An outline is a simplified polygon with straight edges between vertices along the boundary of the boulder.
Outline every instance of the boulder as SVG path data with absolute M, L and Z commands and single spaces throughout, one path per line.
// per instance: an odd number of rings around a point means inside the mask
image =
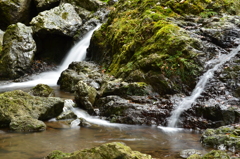
M 28 27 L 21 23 L 16 23 L 18 24 L 13 24 L 8 27 L 4 35 L 3 42 L 2 51 L 0 55 L 0 73 L 1 71 L 0 77 L 5 78 L 9 78 L 11 79 L 19 77 L 25 74 L 31 65 L 36 49 L 36 45 L 34 40 L 32 36 L 33 32 L 31 28 L 32 27 Z
M 237 151 L 239 151 L 240 149 L 240 137 L 239 139 L 240 133 L 240 129 L 239 125 L 235 125 L 237 126 L 223 126 L 216 129 L 208 129 L 202 134 L 201 141 L 203 144 L 212 147 L 217 147 L 222 146 L 220 147 L 225 147 L 225 149 L 231 150 L 233 149 Z
M 21 22 L 25 23 L 25 24 L 29 22 L 31 17 L 30 16 L 30 12 L 31 8 L 30 3 L 31 5 L 31 0 L 14 0 L 16 1 L 1 0 L 0 3 L 0 27 L 1 29 L 5 29 L 8 25 L 18 23 L 16 22 Z
M 30 90 L 29 94 L 34 96 L 47 97 L 54 96 L 54 91 L 50 86 L 43 84 L 39 84 L 37 85 Z
M 79 81 L 82 81 L 91 86 L 97 90 L 99 90 L 103 82 L 108 79 L 112 79 L 108 75 L 104 74 L 103 73 L 104 70 L 99 67 L 101 66 L 96 65 L 96 64 L 84 61 L 80 62 L 73 62 L 69 65 L 68 69 L 62 72 L 60 77 L 58 80 L 57 84 L 60 85 L 60 89 L 65 91 L 72 92 L 77 91 L 76 86 Z
M 62 112 L 64 104 L 64 102 L 62 99 L 55 97 L 37 97 L 29 95 L 29 94 L 19 90 L 7 92 L 0 94 L 0 121 L 1 125 L 0 126 L 8 126 L 12 121 L 12 125 L 13 129 L 20 130 L 25 130 L 25 129 L 22 125 L 28 126 L 26 128 L 27 132 L 29 130 L 28 125 L 35 124 L 33 123 L 37 124 L 35 129 L 33 125 L 34 132 L 37 129 L 42 130 L 43 126 L 39 121 L 33 120 L 35 119 L 44 120 L 48 120 L 52 118 L 56 117 Z M 30 118 L 32 119 L 28 122 L 24 120 Z
M 187 150 L 183 150 L 180 152 L 180 156 L 183 158 L 187 158 L 191 156 L 192 155 L 197 154 L 195 155 L 200 155 L 201 157 L 201 152 L 199 150 L 193 149 L 185 149 Z
M 88 113 L 93 114 L 95 114 L 93 106 L 94 104 L 97 93 L 97 91 L 94 87 L 90 86 L 85 83 L 81 81 L 79 81 L 76 86 L 76 90 L 77 89 L 75 93 L 75 100 L 78 106 L 83 109 L 88 111 Z
M 45 123 L 39 120 L 33 118 L 29 116 L 19 116 L 21 117 L 17 117 L 12 120 L 11 121 L 10 125 L 9 125 L 11 130 L 19 132 L 37 132 L 46 130 L 46 126 Z
M 114 143 L 109 143 L 101 145 L 101 146 L 89 149 L 86 149 L 74 152 L 75 153 L 64 153 L 60 151 L 56 150 L 52 152 L 45 158 L 48 159 L 72 159 L 78 158 L 85 159 L 90 159 L 88 158 L 95 159 L 103 159 L 107 158 L 116 159 L 122 158 L 120 159 L 149 159 L 153 158 L 149 155 L 140 153 L 141 152 L 136 151 L 132 151 L 131 148 L 123 144 L 124 143 L 112 142 Z
M 81 19 L 76 12 L 74 8 L 71 4 L 67 3 L 64 3 L 59 6 L 49 10 L 41 12 L 38 16 L 34 17 L 30 23 L 32 25 L 34 33 L 57 34 L 72 37 L 75 35 L 82 24 L 82 20 Z

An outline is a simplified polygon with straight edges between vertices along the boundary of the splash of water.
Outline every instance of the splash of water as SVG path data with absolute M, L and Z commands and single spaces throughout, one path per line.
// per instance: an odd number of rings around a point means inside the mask
M 90 43 L 90 40 L 94 31 L 100 27 L 100 25 L 99 24 L 96 28 L 88 32 L 83 38 L 83 39 L 78 42 L 69 52 L 60 66 L 56 71 L 51 71 L 38 74 L 31 77 L 32 79 L 28 81 L 24 82 L 20 82 L 7 84 L 2 86 L 0 86 L 0 90 L 2 91 L 12 89 L 12 88 L 16 89 L 24 87 L 31 87 L 41 83 L 42 84 L 46 84 L 50 86 L 55 86 L 57 85 L 57 81 L 62 71 L 66 69 L 71 62 L 76 61 L 81 61 L 85 59 L 86 54 L 86 50 L 88 47 Z
M 177 123 L 180 116 L 183 111 L 189 109 L 195 100 L 200 96 L 204 89 L 208 81 L 214 76 L 214 72 L 221 66 L 226 62 L 228 61 L 237 54 L 240 50 L 240 44 L 236 49 L 232 50 L 229 54 L 223 54 L 219 56 L 218 57 L 217 59 L 213 59 L 208 62 L 207 64 L 215 64 L 215 66 L 214 67 L 210 69 L 201 76 L 199 81 L 190 96 L 183 98 L 182 100 L 177 107 L 173 110 L 171 114 L 172 114 L 168 120 L 168 127 L 177 127 Z

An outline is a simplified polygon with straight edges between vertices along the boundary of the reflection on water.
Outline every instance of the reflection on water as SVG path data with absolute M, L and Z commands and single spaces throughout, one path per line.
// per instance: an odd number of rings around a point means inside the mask
M 173 133 L 165 133 L 160 129 L 156 127 L 137 126 L 129 125 L 124 125 L 120 127 L 105 127 L 83 128 L 85 127 L 72 128 L 68 127 L 63 124 L 56 122 L 47 122 L 48 127 L 46 131 L 38 133 L 11 133 L 5 129 L 1 129 L 0 134 L 0 153 L 1 159 L 40 159 L 47 155 L 53 150 L 60 150 L 66 152 L 72 152 L 80 149 L 89 148 L 110 142 L 118 141 L 123 142 L 134 150 L 141 151 L 139 152 L 150 154 L 154 157 L 159 158 L 165 158 L 167 159 L 178 158 L 179 151 L 186 149 L 193 148 L 201 150 L 203 149 L 199 141 L 200 134 L 185 130 L 180 131 Z

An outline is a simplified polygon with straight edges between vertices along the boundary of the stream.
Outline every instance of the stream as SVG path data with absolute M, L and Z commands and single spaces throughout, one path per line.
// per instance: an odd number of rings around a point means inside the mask
M 0 159 L 39 159 L 44 157 L 54 150 L 60 150 L 66 152 L 71 152 L 86 148 L 91 148 L 105 143 L 117 141 L 123 142 L 134 150 L 149 154 L 156 158 L 165 158 L 167 159 L 180 158 L 179 153 L 181 150 L 188 149 L 197 149 L 205 152 L 206 149 L 202 146 L 199 140 L 201 135 L 199 132 L 184 129 L 170 128 L 163 128 L 155 126 L 142 126 L 118 124 L 110 124 L 106 121 L 100 122 L 105 124 L 99 124 L 99 126 L 86 128 L 78 126 L 72 127 L 62 121 L 57 121 L 51 120 L 45 122 L 47 126 L 47 130 L 43 132 L 29 133 L 15 133 L 6 128 L 4 129 L 0 129 Z M 73 94 L 60 91 L 58 86 L 56 84 L 62 70 L 66 69 L 69 64 L 73 61 L 80 61 L 84 59 L 85 55 L 93 30 L 86 35 L 69 53 L 68 56 L 61 66 L 57 71 L 48 72 L 33 76 L 31 80 L 27 82 L 6 84 L 3 82 L 0 83 L 0 92 L 4 92 L 19 89 L 27 91 L 32 87 L 40 83 L 48 84 L 50 86 L 54 88 L 56 96 L 66 99 L 72 99 L 74 98 Z M 73 56 L 73 53 L 77 53 L 80 57 Z M 92 119 L 95 117 L 88 116 L 88 118 Z

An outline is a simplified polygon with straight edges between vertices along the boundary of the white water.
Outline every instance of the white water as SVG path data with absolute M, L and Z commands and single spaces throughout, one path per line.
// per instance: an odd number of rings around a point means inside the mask
M 108 121 L 91 116 L 85 111 L 76 107 L 75 106 L 74 108 L 75 104 L 70 98 L 69 100 L 65 100 L 64 103 L 63 113 L 61 114 L 64 114 L 71 111 L 72 112 L 76 115 L 77 115 L 78 118 L 82 118 L 86 120 L 87 122 L 98 125 L 106 126 L 123 127 L 123 126 L 126 127 L 129 126 L 124 124 L 111 123 Z M 78 126 L 80 123 L 80 119 L 77 119 L 73 121 L 72 120 L 71 125 L 73 127 L 78 127 Z M 55 119 L 51 119 L 50 121 L 55 121 Z
M 201 76 L 199 81 L 190 96 L 183 98 L 181 102 L 178 105 L 172 112 L 172 114 L 168 120 L 168 127 L 177 127 L 177 123 L 180 116 L 183 111 L 189 109 L 194 101 L 200 96 L 204 89 L 209 79 L 213 77 L 216 70 L 226 62 L 228 61 L 237 54 L 240 50 L 240 44 L 236 49 L 232 50 L 229 54 L 226 55 L 226 54 L 219 55 L 216 59 L 213 59 L 208 62 L 207 61 L 207 65 L 211 64 L 215 64 L 215 66 L 214 67 L 210 69 Z
M 26 87 L 30 87 L 35 86 L 38 84 L 46 84 L 50 86 L 55 86 L 57 85 L 57 81 L 60 76 L 61 72 L 65 70 L 71 62 L 76 61 L 81 61 L 85 59 L 86 54 L 86 50 L 88 47 L 90 43 L 90 40 L 94 31 L 100 27 L 100 25 L 99 24 L 96 28 L 90 31 L 84 36 L 82 40 L 81 40 L 71 49 L 67 55 L 59 68 L 55 71 L 46 72 L 35 75 L 31 77 L 32 79 L 28 81 L 24 82 L 20 82 L 7 84 L 2 86 L 0 86 L 0 90 L 12 88 L 17 89 L 17 88 Z

